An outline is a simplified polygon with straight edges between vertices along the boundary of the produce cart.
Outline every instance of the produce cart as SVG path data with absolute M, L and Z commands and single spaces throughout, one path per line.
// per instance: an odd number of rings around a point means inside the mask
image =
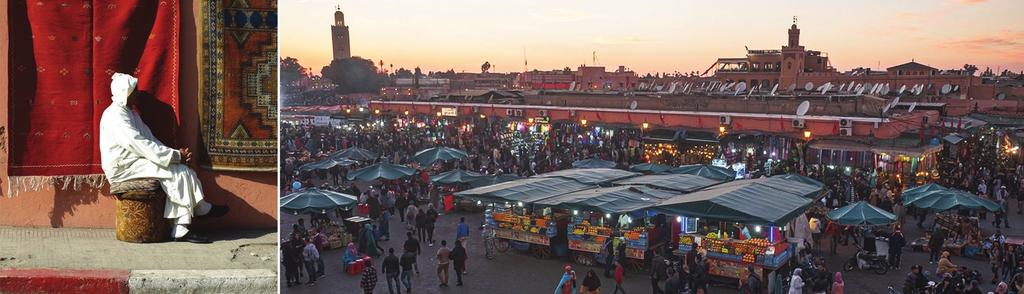
M 496 246 L 499 252 L 507 251 L 510 246 L 509 242 L 514 241 L 530 244 L 528 251 L 535 257 L 543 259 L 550 258 L 553 254 L 550 245 L 550 239 L 553 235 L 555 225 L 550 216 L 537 216 L 526 213 L 524 209 L 516 209 L 512 207 L 504 207 L 496 206 L 492 209 L 488 209 L 486 213 L 491 215 L 484 217 L 493 220 L 491 224 L 494 228 L 494 234 L 497 239 Z

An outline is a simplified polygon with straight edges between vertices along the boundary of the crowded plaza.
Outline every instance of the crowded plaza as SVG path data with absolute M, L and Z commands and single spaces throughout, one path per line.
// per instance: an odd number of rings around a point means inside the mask
M 1024 168 L 1016 148 L 1021 135 L 1016 129 L 984 126 L 932 140 L 919 154 L 907 155 L 895 150 L 839 151 L 805 138 L 759 133 L 741 134 L 606 124 L 596 121 L 546 121 L 542 118 L 497 117 L 484 114 L 453 116 L 386 113 L 366 107 L 352 107 L 347 118 L 316 121 L 311 114 L 294 114 L 282 124 L 282 290 L 297 293 L 327 289 L 372 293 L 474 293 L 495 288 L 497 293 L 593 293 L 604 292 L 708 293 L 836 293 L 932 293 L 1016 293 L 1024 284 L 1024 236 L 1020 228 Z

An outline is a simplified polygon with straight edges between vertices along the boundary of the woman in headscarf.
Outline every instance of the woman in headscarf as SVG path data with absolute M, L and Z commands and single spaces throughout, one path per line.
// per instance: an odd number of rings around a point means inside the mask
M 601 287 L 600 279 L 594 271 L 595 270 L 589 270 L 585 278 L 584 279 L 582 284 L 584 288 L 580 293 L 583 294 L 596 294 L 600 293 L 600 285 Z
M 379 246 L 375 237 L 375 233 L 373 228 L 371 224 L 367 223 L 364 226 L 360 241 L 361 242 L 360 246 L 365 254 L 371 257 L 376 258 L 380 256 L 383 250 Z
M 996 294 L 1007 294 L 1009 293 L 1009 289 L 1008 284 L 1004 282 L 1000 282 L 997 286 L 994 292 Z
M 790 282 L 790 286 L 788 294 L 803 294 L 804 283 L 801 276 L 802 270 L 801 268 L 796 268 L 793 272 Z
M 844 281 L 843 281 L 841 272 L 836 272 L 834 276 L 834 280 L 832 284 L 831 290 L 831 294 L 843 294 L 845 285 Z
M 347 245 L 346 251 L 344 249 L 343 258 L 343 268 L 347 271 L 348 264 L 356 260 L 360 257 L 355 243 L 351 242 Z
M 564 273 L 555 289 L 554 294 L 575 294 L 576 289 L 575 280 L 575 273 L 570 265 L 566 265 L 564 268 Z

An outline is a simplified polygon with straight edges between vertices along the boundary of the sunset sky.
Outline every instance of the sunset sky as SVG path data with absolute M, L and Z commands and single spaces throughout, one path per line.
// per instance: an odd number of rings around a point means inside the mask
M 474 0 L 355 0 L 340 2 L 351 34 L 353 55 L 407 68 L 421 67 L 425 71 L 448 70 L 478 72 L 483 61 L 489 61 L 497 72 L 522 71 L 524 67 L 524 50 L 529 69 L 558 69 L 592 63 L 592 52 L 597 51 L 597 63 L 612 68 L 623 65 L 640 73 L 705 70 L 719 57 L 744 57 L 744 45 L 754 49 L 778 49 L 786 43 L 786 31 L 796 15 L 801 29 L 801 42 L 807 49 L 826 52 L 840 71 L 858 67 L 886 67 L 913 60 L 942 69 L 961 68 L 964 63 L 1016 71 L 1024 70 L 1024 0 L 1002 0 L 797 1 L 677 0 L 640 1 L 568 0 L 549 1 L 541 0 L 494 1 Z M 281 56 L 298 58 L 300 63 L 318 73 L 331 59 L 330 27 L 338 0 L 289 0 L 279 2 Z

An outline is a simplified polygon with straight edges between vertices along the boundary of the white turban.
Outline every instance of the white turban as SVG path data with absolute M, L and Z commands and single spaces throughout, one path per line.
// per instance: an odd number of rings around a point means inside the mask
M 138 82 L 137 78 L 127 74 L 119 73 L 115 73 L 112 77 L 111 87 L 112 99 L 113 103 L 122 107 L 127 107 L 127 100 L 129 96 L 135 89 Z

